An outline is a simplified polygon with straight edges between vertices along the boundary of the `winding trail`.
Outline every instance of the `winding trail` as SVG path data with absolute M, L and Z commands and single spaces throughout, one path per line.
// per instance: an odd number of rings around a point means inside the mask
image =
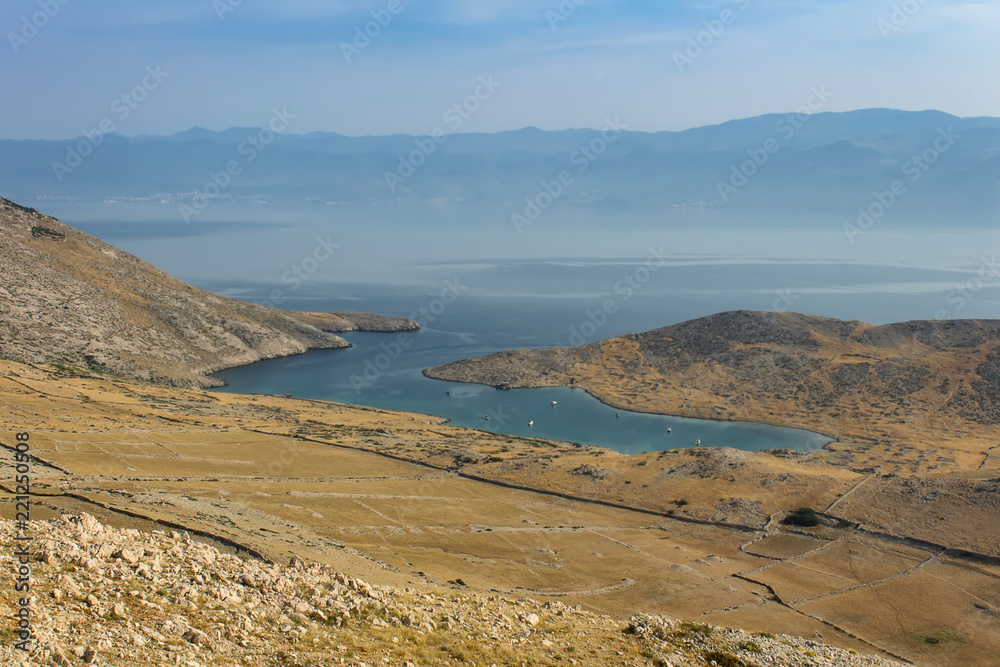
M 789 604 L 798 604 L 842 594 L 866 588 L 896 580 L 908 576 L 932 563 L 937 562 L 944 553 L 943 551 L 933 555 L 925 560 L 914 566 L 891 576 L 869 581 L 821 594 L 796 599 L 789 602 Z
M 634 580 L 627 578 L 623 578 L 620 582 L 606 586 L 597 588 L 573 591 L 559 591 L 547 589 L 509 588 L 489 588 L 491 592 L 520 595 L 535 595 L 551 597 L 584 596 L 590 596 L 601 595 L 626 589 L 636 584 Z

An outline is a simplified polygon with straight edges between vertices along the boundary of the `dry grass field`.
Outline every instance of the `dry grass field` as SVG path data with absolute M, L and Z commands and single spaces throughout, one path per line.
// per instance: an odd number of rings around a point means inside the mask
M 34 519 L 84 510 L 115 526 L 184 529 L 220 547 L 286 563 L 292 553 L 383 586 L 413 586 L 427 591 L 479 592 L 557 601 L 625 619 L 636 613 L 650 613 L 762 632 L 795 634 L 866 653 L 879 653 L 929 665 L 989 664 L 1000 649 L 1000 535 L 994 473 L 925 479 L 864 474 L 826 463 L 821 456 L 700 449 L 628 456 L 602 449 L 502 436 L 449 426 L 432 417 L 303 400 L 211 393 L 67 373 L 51 367 L 0 362 L 0 442 L 10 445 L 14 431 L 31 432 L 36 497 Z M 795 529 L 779 520 L 802 505 L 826 512 L 821 526 Z M 0 491 L 10 513 L 13 472 L 9 454 L 0 470 Z

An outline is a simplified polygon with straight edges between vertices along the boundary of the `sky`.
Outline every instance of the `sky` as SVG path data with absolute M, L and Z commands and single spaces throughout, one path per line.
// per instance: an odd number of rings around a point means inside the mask
M 1000 56 L 1000 2 L 963 0 L 708 0 L 668 2 L 609 0 L 287 0 L 175 0 L 153 3 L 118 0 L 6 0 L 0 10 L 0 87 L 6 94 L 0 109 L 0 138 L 62 140 L 104 126 L 126 135 L 173 133 L 194 128 L 264 127 L 279 111 L 291 120 L 288 133 L 335 132 L 349 135 L 428 134 L 434 131 L 493 132 L 532 126 L 544 129 L 601 128 L 614 118 L 633 131 L 678 130 L 766 113 L 787 112 L 812 103 L 824 112 L 880 107 L 914 110 L 936 109 L 962 116 L 1000 116 L 1000 91 L 996 74 Z

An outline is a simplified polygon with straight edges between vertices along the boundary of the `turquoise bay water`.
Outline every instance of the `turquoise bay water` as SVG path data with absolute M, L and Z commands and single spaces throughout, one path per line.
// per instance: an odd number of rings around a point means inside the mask
M 728 309 L 785 310 L 876 323 L 933 318 L 944 309 L 949 317 L 996 317 L 1000 309 L 1000 284 L 983 286 L 958 309 L 953 298 L 956 287 L 966 283 L 975 265 L 930 269 L 862 263 L 761 259 L 688 255 L 651 267 L 647 255 L 627 259 L 457 262 L 400 267 L 381 282 L 326 284 L 314 283 L 288 294 L 282 308 L 316 311 L 354 310 L 413 317 L 423 324 L 421 332 L 404 334 L 348 334 L 351 349 L 314 351 L 301 356 L 268 361 L 216 374 L 229 384 L 223 391 L 282 394 L 437 415 L 458 425 L 520 436 L 532 436 L 606 447 L 628 453 L 696 446 L 726 446 L 747 450 L 782 448 L 814 452 L 830 440 L 818 433 L 756 424 L 723 422 L 634 413 L 605 406 L 581 389 L 563 388 L 498 391 L 491 387 L 435 381 L 420 374 L 427 367 L 507 349 L 568 345 L 657 328 Z M 200 282 L 199 287 L 253 301 L 264 302 L 275 283 Z M 441 298 L 448 285 L 457 286 L 446 302 Z
M 490 348 L 455 350 L 450 344 L 452 334 L 431 330 L 412 334 L 408 351 L 386 365 L 398 335 L 361 333 L 346 336 L 355 347 L 344 350 L 314 351 L 298 357 L 271 360 L 216 374 L 228 383 L 227 391 L 284 394 L 448 417 L 452 424 L 519 436 L 544 438 L 607 447 L 627 454 L 695 446 L 727 446 L 749 450 L 784 448 L 813 452 L 830 441 L 827 437 L 806 431 L 757 424 L 690 419 L 617 410 L 599 402 L 583 390 L 568 387 L 501 390 L 482 385 L 445 382 L 423 377 L 421 369 L 465 356 L 464 351 L 474 354 L 494 352 Z M 375 375 L 375 364 L 386 366 L 386 370 Z

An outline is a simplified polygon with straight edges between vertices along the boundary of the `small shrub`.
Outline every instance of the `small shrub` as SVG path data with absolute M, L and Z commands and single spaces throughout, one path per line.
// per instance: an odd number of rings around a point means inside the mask
M 785 518 L 781 523 L 789 525 L 808 527 L 816 526 L 820 524 L 820 520 L 815 510 L 808 508 L 800 508 Z
M 935 633 L 920 636 L 921 641 L 933 645 L 945 644 L 958 640 L 958 635 L 949 630 L 941 630 Z
M 710 636 L 714 633 L 714 629 L 711 625 L 685 621 L 680 624 L 681 629 L 688 634 L 700 634 L 704 636 Z
M 753 641 L 746 641 L 741 644 L 741 649 L 749 652 L 758 653 L 762 653 L 763 651 L 759 644 Z

